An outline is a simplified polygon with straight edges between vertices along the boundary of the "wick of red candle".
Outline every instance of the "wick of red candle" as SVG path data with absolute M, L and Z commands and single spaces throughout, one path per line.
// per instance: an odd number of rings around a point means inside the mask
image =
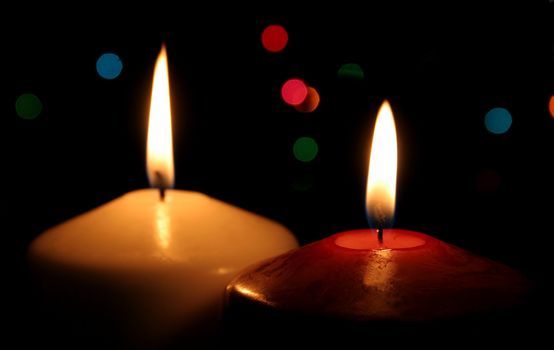
M 370 228 L 372 225 L 372 217 L 374 220 L 375 226 L 377 226 L 377 236 L 379 244 L 383 246 L 384 227 L 389 227 L 388 223 L 390 219 L 387 216 L 382 206 L 382 202 L 378 202 L 373 204 L 370 209 L 366 212 L 368 216 L 367 217 Z

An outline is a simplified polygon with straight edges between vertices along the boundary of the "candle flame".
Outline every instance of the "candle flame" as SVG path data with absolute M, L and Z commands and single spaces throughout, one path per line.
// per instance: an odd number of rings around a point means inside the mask
M 369 223 L 371 227 L 387 227 L 391 226 L 394 214 L 395 202 L 397 167 L 397 141 L 395 124 L 393 114 L 389 103 L 386 99 L 381 106 L 376 120 L 370 154 L 366 193 L 366 211 Z
M 151 186 L 164 189 L 172 187 L 174 182 L 174 174 L 173 153 L 170 98 L 167 57 L 166 50 L 164 45 L 161 50 L 156 63 L 154 73 L 149 117 L 147 143 L 147 170 L 149 182 Z

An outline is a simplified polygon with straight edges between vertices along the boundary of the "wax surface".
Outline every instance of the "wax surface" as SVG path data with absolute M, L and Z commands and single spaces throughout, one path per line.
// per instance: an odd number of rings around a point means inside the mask
M 403 321 L 437 320 L 487 312 L 517 304 L 529 287 L 527 280 L 516 271 L 502 264 L 472 254 L 466 251 L 418 232 L 402 230 L 385 230 L 383 246 L 379 244 L 374 230 L 360 230 L 340 233 L 322 240 L 256 264 L 244 271 L 232 281 L 228 287 L 229 300 L 247 299 L 252 302 L 279 310 L 353 320 L 380 320 Z
M 348 231 L 336 236 L 334 243 L 338 246 L 351 249 L 360 250 L 365 250 L 372 249 L 376 250 L 391 249 L 412 249 L 424 245 L 428 240 L 429 236 L 419 235 L 412 231 L 402 230 L 393 230 L 385 229 L 382 242 L 378 240 L 377 230 L 365 230 L 358 230 Z
M 164 337 L 171 332 L 185 333 L 202 323 L 215 324 L 220 316 L 225 286 L 240 269 L 259 260 L 283 253 L 297 246 L 297 241 L 288 229 L 273 221 L 199 193 L 174 190 L 167 191 L 165 201 L 160 202 L 158 190 L 149 189 L 131 192 L 104 205 L 47 230 L 32 243 L 29 253 L 31 267 L 52 299 L 58 298 L 63 308 L 71 308 L 79 314 L 93 313 L 109 326 L 134 338 L 138 343 Z

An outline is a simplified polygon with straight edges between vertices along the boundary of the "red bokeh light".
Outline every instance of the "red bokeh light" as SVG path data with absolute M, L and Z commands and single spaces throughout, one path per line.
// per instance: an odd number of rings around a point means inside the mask
M 502 179 L 498 173 L 492 170 L 483 170 L 477 175 L 476 180 L 476 185 L 477 191 L 486 193 L 487 192 L 491 193 L 497 191 L 501 185 Z
M 263 30 L 261 38 L 262 42 L 265 49 L 271 52 L 279 52 L 283 50 L 287 44 L 288 40 L 288 34 L 286 30 L 282 26 L 278 25 L 270 25 Z
M 288 104 L 294 106 L 298 105 L 304 102 L 306 98 L 308 93 L 308 89 L 306 85 L 302 80 L 298 79 L 288 79 L 283 85 L 281 89 L 281 94 L 284 101 Z

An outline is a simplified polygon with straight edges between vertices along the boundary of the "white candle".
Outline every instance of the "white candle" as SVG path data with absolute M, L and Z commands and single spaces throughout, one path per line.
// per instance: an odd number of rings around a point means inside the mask
M 85 319 L 90 317 L 99 333 L 126 346 L 143 347 L 155 347 L 177 335 L 187 337 L 211 332 L 220 320 L 225 287 L 238 271 L 256 261 L 285 252 L 298 246 L 292 233 L 281 225 L 268 219 L 197 192 L 166 189 L 173 184 L 173 166 L 167 62 L 163 48 L 155 68 L 148 138 L 148 171 L 151 184 L 164 190 L 163 201 L 159 189 L 146 189 L 134 191 L 50 229 L 33 241 L 29 251 L 30 264 L 43 288 L 46 298 L 70 318 Z

